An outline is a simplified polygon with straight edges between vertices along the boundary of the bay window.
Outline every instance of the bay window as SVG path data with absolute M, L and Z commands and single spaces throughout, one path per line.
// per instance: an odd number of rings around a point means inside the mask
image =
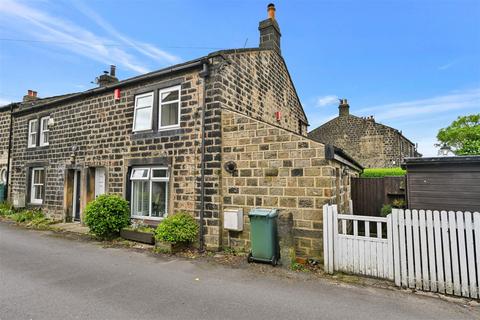
M 153 168 L 133 168 L 130 176 L 131 186 L 131 207 L 132 217 L 145 219 L 146 218 L 159 219 L 165 217 L 168 212 L 168 191 L 169 177 L 168 168 L 164 167 L 155 167 Z
M 45 172 L 44 168 L 32 168 L 31 170 L 30 193 L 30 203 L 35 204 L 42 204 L 43 202 L 44 195 L 45 177 Z

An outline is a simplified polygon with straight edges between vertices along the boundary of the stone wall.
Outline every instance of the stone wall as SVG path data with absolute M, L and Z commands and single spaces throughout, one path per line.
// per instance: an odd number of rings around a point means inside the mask
M 0 108 L 0 169 L 5 166 L 6 166 L 7 162 L 8 152 L 9 134 L 10 124 L 10 108 Z
M 129 197 L 126 193 L 126 181 L 129 161 L 133 159 L 167 158 L 171 166 L 171 210 L 176 211 L 181 210 L 194 211 L 199 189 L 197 178 L 200 164 L 199 150 L 201 126 L 198 105 L 202 92 L 197 70 L 134 85 L 121 87 L 121 100 L 114 101 L 113 89 L 101 94 L 85 96 L 75 100 L 49 107 L 39 108 L 35 111 L 16 115 L 14 122 L 12 188 L 13 195 L 21 196 L 26 194 L 27 181 L 26 176 L 29 164 L 36 163 L 44 164 L 46 171 L 45 199 L 42 207 L 50 214 L 59 219 L 63 219 L 65 169 L 72 167 L 83 169 L 90 167 L 105 167 L 107 172 L 106 192 Z M 140 89 L 153 85 L 169 85 L 172 81 L 181 83 L 181 128 L 162 132 L 140 133 L 132 133 L 134 105 L 134 94 Z M 52 117 L 55 123 L 50 129 L 50 144 L 46 147 L 27 148 L 27 134 L 28 120 L 47 115 Z M 75 160 L 73 164 L 71 154 L 75 154 Z M 78 149 L 72 152 L 74 146 Z
M 409 157 L 418 156 L 414 145 L 397 130 L 375 122 L 373 118 L 361 118 L 351 115 L 345 115 L 336 118 L 315 129 L 309 133 L 309 137 L 318 141 L 328 144 L 332 144 L 342 149 L 366 168 L 381 167 L 399 167 L 405 157 Z
M 222 107 L 227 108 L 280 127 L 305 135 L 307 134 L 307 120 L 286 66 L 285 61 L 275 50 L 251 50 L 229 51 L 225 54 L 228 64 L 223 67 L 216 80 L 215 87 L 222 92 Z M 277 121 L 275 112 L 281 112 L 281 118 Z
M 350 176 L 357 174 L 352 171 L 343 171 L 344 167 L 335 161 L 325 160 L 325 145 L 302 136 L 235 112 L 222 110 L 222 161 L 234 161 L 237 165 L 237 170 L 233 175 L 223 170 L 222 180 L 223 207 L 238 207 L 243 209 L 245 227 L 243 232 L 223 231 L 222 245 L 248 250 L 250 238 L 248 212 L 255 207 L 279 208 L 280 212 L 279 220 L 282 225 L 289 224 L 284 221 L 292 220 L 292 231 L 296 256 L 315 258 L 321 258 L 323 252 L 322 241 L 322 206 L 326 203 L 339 203 L 341 212 L 347 211 L 350 198 Z
M 0 183 L 3 183 L 2 176 L 3 172 L 6 170 L 8 161 L 8 146 L 9 142 L 10 120 L 10 108 L 0 108 Z

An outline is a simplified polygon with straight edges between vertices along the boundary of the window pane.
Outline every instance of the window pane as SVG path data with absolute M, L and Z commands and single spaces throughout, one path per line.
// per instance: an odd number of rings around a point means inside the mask
M 132 184 L 133 191 L 132 198 L 132 214 L 136 216 L 149 216 L 149 181 L 133 181 Z
M 131 179 L 144 179 L 148 178 L 149 170 L 150 169 L 133 169 L 131 177 Z
M 42 143 L 44 144 L 48 144 L 49 140 L 49 132 L 47 131 L 48 132 L 44 132 L 42 138 L 43 136 L 43 140 Z
M 146 130 L 151 129 L 151 112 L 152 108 L 150 107 L 146 108 L 136 109 L 135 122 L 134 126 L 134 130 Z
M 44 170 L 34 170 L 34 184 L 44 184 Z
M 179 90 L 173 90 L 175 91 L 166 92 L 162 93 L 161 103 L 172 101 L 178 100 L 179 98 Z
M 35 146 L 36 144 L 36 135 L 37 137 L 36 133 L 32 133 L 34 134 L 30 134 L 29 139 L 29 146 Z
M 161 126 L 167 126 L 174 125 L 178 124 L 178 104 L 177 102 L 175 103 L 165 104 L 161 106 Z
M 41 185 L 38 185 L 34 186 L 34 199 L 43 199 L 43 186 Z
M 163 178 L 168 176 L 167 173 L 167 169 L 152 169 L 152 178 Z
M 49 118 L 43 118 L 42 121 L 42 130 L 48 130 L 48 122 Z
M 30 133 L 38 131 L 37 130 L 37 120 L 32 120 L 34 121 L 30 121 Z
M 138 96 L 136 99 L 136 107 L 151 107 L 153 104 L 153 94 L 149 94 L 151 95 L 143 96 Z
M 152 217 L 164 217 L 166 213 L 167 197 L 167 182 L 161 182 L 156 181 L 152 182 Z

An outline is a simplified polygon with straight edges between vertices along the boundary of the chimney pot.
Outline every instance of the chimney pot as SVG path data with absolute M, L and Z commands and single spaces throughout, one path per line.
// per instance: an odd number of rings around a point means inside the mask
M 274 4 L 273 3 L 269 3 L 271 4 L 268 4 L 267 8 L 268 16 L 269 19 L 275 19 L 275 13 L 276 9 Z
M 349 105 L 347 101 L 347 99 L 343 98 L 344 99 L 340 99 L 339 110 L 339 116 L 341 117 L 350 115 L 349 114 Z
M 27 94 L 23 96 L 23 102 L 33 101 L 38 99 L 37 95 L 37 91 L 31 90 L 27 90 Z

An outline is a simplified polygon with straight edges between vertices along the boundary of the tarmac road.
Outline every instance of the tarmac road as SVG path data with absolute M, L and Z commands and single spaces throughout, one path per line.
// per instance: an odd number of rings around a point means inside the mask
M 23 319 L 217 319 L 400 319 L 480 319 L 479 307 L 465 306 L 436 298 L 421 296 L 393 290 L 342 285 L 320 280 L 305 281 L 255 273 L 249 270 L 214 265 L 208 262 L 152 256 L 126 249 L 103 248 L 94 242 L 70 240 L 43 232 L 31 231 L 0 223 L 0 320 Z

